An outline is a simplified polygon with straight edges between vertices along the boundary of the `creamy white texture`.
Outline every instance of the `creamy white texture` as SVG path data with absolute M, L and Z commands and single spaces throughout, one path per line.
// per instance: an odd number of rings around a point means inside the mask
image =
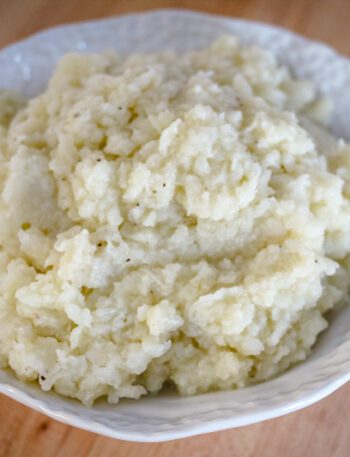
M 95 55 L 66 55 L 59 63 L 45 92 L 22 106 L 10 96 L 0 96 L 0 366 L 11 367 L 22 380 L 38 380 L 42 388 L 77 398 L 88 405 L 102 395 L 112 403 L 123 397 L 137 398 L 148 391 L 159 391 L 166 380 L 174 383 L 181 393 L 186 394 L 239 387 L 270 378 L 305 358 L 320 331 L 326 328 L 325 312 L 344 300 L 348 287 L 350 240 L 350 148 L 332 140 L 322 155 L 312 136 L 301 126 L 300 115 L 324 119 L 330 106 L 318 98 L 312 83 L 293 80 L 287 69 L 278 65 L 273 55 L 254 47 L 240 47 L 234 37 L 223 37 L 207 49 L 184 55 L 163 54 L 122 57 L 111 54 Z

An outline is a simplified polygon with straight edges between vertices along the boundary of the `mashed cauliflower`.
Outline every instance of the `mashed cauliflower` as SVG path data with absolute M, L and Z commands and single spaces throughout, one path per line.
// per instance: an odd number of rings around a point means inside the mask
M 10 367 L 21 380 L 38 382 L 41 388 L 79 399 L 88 406 L 103 395 L 113 404 L 123 397 L 137 398 L 146 393 L 159 391 L 165 382 L 173 383 L 181 394 L 188 394 L 240 387 L 271 378 L 307 356 L 319 333 L 328 326 L 324 314 L 335 305 L 345 301 L 350 275 L 350 149 L 345 143 L 333 141 L 322 155 L 312 135 L 300 125 L 303 116 L 325 119 L 329 108 L 326 101 L 318 98 L 312 83 L 296 80 L 268 53 L 255 47 L 241 47 L 234 37 L 224 37 L 204 50 L 178 56 L 169 53 L 123 57 L 112 54 L 65 56 L 58 65 L 44 93 L 24 104 L 9 94 L 0 94 L 0 367 Z

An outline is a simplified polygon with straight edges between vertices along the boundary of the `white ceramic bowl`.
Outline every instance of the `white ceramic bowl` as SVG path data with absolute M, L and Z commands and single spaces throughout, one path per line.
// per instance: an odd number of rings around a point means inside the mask
M 350 379 L 350 307 L 331 315 L 331 326 L 321 337 L 309 358 L 303 363 L 275 379 L 255 386 L 235 391 L 212 393 L 186 398 L 165 394 L 147 397 L 137 401 L 122 401 L 117 407 L 100 403 L 88 410 L 77 402 L 62 398 L 52 393 L 44 393 L 37 386 L 20 383 L 10 372 L 0 371 L 0 392 L 57 420 L 110 437 L 134 441 L 162 441 L 240 426 L 279 416 L 314 403 L 334 391 Z M 120 52 L 142 52 L 170 49 L 181 51 L 203 46 L 224 33 L 235 34 L 245 43 L 256 43 L 272 50 L 281 61 L 289 65 L 297 76 L 306 77 L 314 81 L 321 92 L 329 95 L 335 102 L 335 113 L 332 125 L 335 134 L 349 138 L 350 92 L 350 62 L 326 46 L 306 40 L 287 31 L 262 24 L 177 10 L 162 10 L 146 13 L 60 27 L 43 32 L 0 51 L 1 86 L 18 89 L 29 97 L 43 89 L 57 59 L 66 52 L 76 50 L 84 52 L 114 49 Z

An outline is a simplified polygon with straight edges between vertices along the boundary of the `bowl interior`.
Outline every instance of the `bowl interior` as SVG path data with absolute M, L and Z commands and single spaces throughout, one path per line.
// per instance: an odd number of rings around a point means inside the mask
M 180 437 L 197 433 L 242 425 L 282 414 L 310 403 L 332 391 L 349 377 L 350 329 L 350 308 L 345 308 L 330 315 L 331 326 L 322 335 L 305 363 L 296 366 L 277 378 L 259 385 L 235 391 L 212 393 L 186 398 L 167 393 L 154 397 L 146 397 L 138 401 L 123 401 L 116 407 L 99 402 L 91 409 L 85 408 L 75 401 L 64 399 L 52 393 L 44 393 L 37 386 L 20 383 L 9 371 L 0 371 L 0 391 L 55 418 L 101 433 L 121 438 L 149 441 Z M 212 40 L 226 33 L 238 35 L 243 43 L 255 43 L 272 50 L 283 63 L 287 64 L 297 76 L 313 80 L 321 92 L 331 97 L 336 105 L 331 127 L 334 133 L 350 140 L 350 131 L 347 124 L 350 111 L 350 63 L 326 46 L 308 41 L 289 32 L 257 23 L 210 16 L 191 12 L 162 10 L 155 12 L 66 26 L 46 31 L 0 51 L 1 86 L 18 90 L 27 96 L 33 96 L 44 88 L 56 62 L 62 55 L 70 51 L 97 52 L 112 49 L 122 53 L 137 52 L 148 52 L 170 49 L 180 52 L 208 45 Z

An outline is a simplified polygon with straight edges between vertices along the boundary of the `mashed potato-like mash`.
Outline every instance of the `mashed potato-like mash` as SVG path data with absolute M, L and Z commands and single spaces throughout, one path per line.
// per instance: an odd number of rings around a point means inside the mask
M 92 55 L 67 54 L 59 63 L 44 93 L 24 104 L 5 92 L 0 98 L 0 367 L 9 367 L 23 380 L 39 382 L 42 389 L 77 398 L 87 405 L 103 395 L 112 403 L 123 397 L 137 398 L 148 392 L 157 392 L 165 382 L 172 382 L 183 395 L 211 390 L 235 388 L 270 378 L 305 358 L 319 333 L 328 326 L 323 314 L 345 299 L 348 288 L 350 241 L 350 149 L 344 142 L 335 143 L 322 155 L 312 136 L 301 126 L 300 115 L 321 119 L 327 115 L 328 102 L 318 98 L 312 83 L 293 79 L 286 68 L 279 66 L 272 55 L 255 47 L 240 47 L 234 37 L 223 37 L 208 49 L 178 56 L 169 53 L 123 57 L 112 54 Z

